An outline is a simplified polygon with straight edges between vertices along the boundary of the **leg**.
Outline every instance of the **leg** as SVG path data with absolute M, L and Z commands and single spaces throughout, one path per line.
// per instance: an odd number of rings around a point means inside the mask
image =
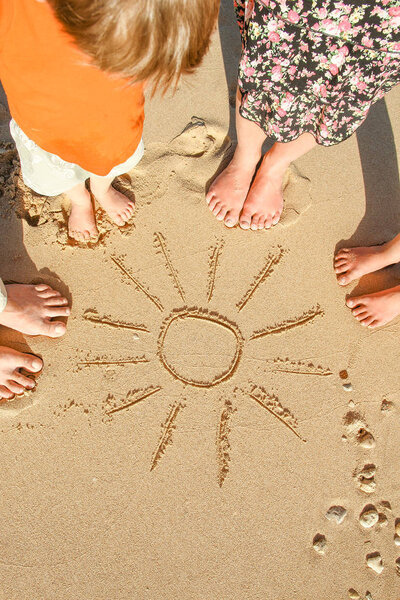
M 246 200 L 239 220 L 241 228 L 254 230 L 268 228 L 278 223 L 283 209 L 283 179 L 285 172 L 292 162 L 299 158 L 317 145 L 315 139 L 310 133 L 304 133 L 295 140 L 287 143 L 276 142 L 269 152 L 264 156 Z
M 364 296 L 348 298 L 346 303 L 348 307 L 352 309 L 352 312 L 356 319 L 364 326 L 372 328 L 385 325 L 400 314 L 400 285 L 393 288 Z
M 134 202 L 128 199 L 126 196 L 119 192 L 112 186 L 113 178 L 95 176 L 91 176 L 90 181 L 90 187 L 93 195 L 110 217 L 118 226 L 123 226 L 132 217 L 134 209 Z
M 36 285 L 15 284 L 5 285 L 7 294 L 7 303 L 4 309 L 0 314 L 0 325 L 16 330 L 26 335 L 43 335 L 54 338 L 64 335 L 66 328 L 65 324 L 61 321 L 52 321 L 53 318 L 69 316 L 70 312 L 67 299 L 62 297 L 59 292 L 44 284 Z
M 341 285 L 346 285 L 353 281 L 367 274 L 378 270 L 395 263 L 400 262 L 400 233 L 391 241 L 378 246 L 351 248 L 344 248 L 338 251 L 335 257 L 334 262 L 335 272 L 338 276 L 338 283 Z
M 42 370 L 43 364 L 40 358 L 27 354 L 23 354 L 10 348 L 0 346 L 0 401 L 13 398 L 17 394 L 21 394 L 27 390 L 35 388 L 35 381 L 21 373 L 21 369 L 30 373 L 37 373 Z
M 206 199 L 210 209 L 218 220 L 224 220 L 227 227 L 232 227 L 237 224 L 245 200 L 257 165 L 261 157 L 262 145 L 266 138 L 265 134 L 257 124 L 244 118 L 239 114 L 240 98 L 240 91 L 237 89 L 236 104 L 236 126 L 238 143 L 233 158 L 227 167 L 216 179 L 211 186 L 207 194 Z
M 68 226 L 70 237 L 80 242 L 86 242 L 96 240 L 98 236 L 98 231 L 96 225 L 93 207 L 90 195 L 83 182 L 70 190 L 66 194 L 71 202 L 71 209 Z

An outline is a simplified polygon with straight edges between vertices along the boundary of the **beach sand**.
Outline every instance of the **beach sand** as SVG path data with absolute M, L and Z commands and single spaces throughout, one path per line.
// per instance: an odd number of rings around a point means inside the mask
M 205 189 L 232 152 L 232 105 L 240 40 L 229 1 L 222 5 L 219 31 L 199 72 L 181 83 L 175 96 L 148 100 L 145 132 L 146 156 L 136 169 L 117 183 L 137 198 L 133 222 L 119 231 L 99 212 L 101 241 L 88 249 L 67 242 L 64 199 L 46 199 L 29 192 L 18 179 L 18 160 L 12 146 L 3 145 L 0 160 L 0 270 L 3 280 L 45 282 L 60 290 L 73 304 L 64 339 L 29 338 L 1 328 L 0 343 L 42 355 L 45 365 L 34 393 L 1 406 L 0 600 L 143 600 L 296 600 L 361 598 L 371 600 L 399 600 L 399 548 L 394 542 L 396 519 L 400 519 L 400 320 L 378 330 L 363 330 L 345 306 L 346 294 L 378 290 L 399 282 L 400 268 L 395 266 L 341 289 L 331 268 L 335 249 L 343 246 L 384 242 L 400 230 L 400 195 L 396 148 L 400 148 L 400 89 L 396 89 L 374 107 L 358 134 L 338 146 L 316 149 L 295 163 L 287 175 L 283 223 L 266 232 L 229 230 L 215 220 L 204 201 Z M 7 141 L 7 111 L 0 107 L 0 134 Z

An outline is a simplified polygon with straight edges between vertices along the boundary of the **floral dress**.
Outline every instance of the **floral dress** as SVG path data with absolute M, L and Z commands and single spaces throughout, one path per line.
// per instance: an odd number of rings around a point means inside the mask
M 234 0 L 236 12 L 242 38 L 242 50 L 238 83 L 241 94 L 240 115 L 257 123 L 267 135 L 280 142 L 289 142 L 305 132 L 311 133 L 319 144 L 327 146 L 341 142 L 352 134 L 361 124 L 367 116 L 370 106 L 400 81 L 400 0 Z

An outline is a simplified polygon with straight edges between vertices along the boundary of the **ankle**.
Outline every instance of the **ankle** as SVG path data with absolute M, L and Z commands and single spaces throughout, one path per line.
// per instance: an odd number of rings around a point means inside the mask
M 291 162 L 278 156 L 274 153 L 274 146 L 270 151 L 265 154 L 262 161 L 262 166 L 268 170 L 269 175 L 273 176 L 277 178 L 283 178 L 286 171 L 290 166 Z
M 257 165 L 261 158 L 261 148 L 244 148 L 242 145 L 238 144 L 233 157 L 232 162 L 242 168 L 252 170 L 254 171 Z
M 387 265 L 394 264 L 400 262 L 400 244 L 396 237 L 395 239 L 388 242 L 379 247 L 380 251 L 379 251 L 383 256 Z

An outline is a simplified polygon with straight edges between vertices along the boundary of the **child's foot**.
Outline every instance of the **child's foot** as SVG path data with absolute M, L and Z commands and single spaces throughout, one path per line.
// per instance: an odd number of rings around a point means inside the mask
M 250 229 L 254 230 L 263 229 L 268 229 L 278 223 L 283 209 L 283 179 L 286 168 L 279 167 L 271 165 L 270 155 L 266 154 L 258 170 L 254 181 L 247 196 L 239 221 L 239 224 L 242 229 Z
M 35 388 L 35 381 L 21 373 L 20 368 L 31 373 L 38 373 L 43 367 L 43 363 L 41 359 L 33 355 L 20 353 L 10 348 L 0 346 L 0 400 L 11 399 L 16 395 L 20 395 L 27 390 Z
M 101 206 L 106 212 L 115 224 L 122 226 L 129 221 L 133 214 L 135 206 L 134 202 L 118 191 L 111 185 L 104 191 L 96 188 L 91 181 L 91 190 L 94 196 Z
M 36 285 L 14 284 L 6 285 L 7 295 L 7 303 L 5 308 L 0 314 L 0 324 L 20 332 L 27 335 L 42 335 L 54 338 L 64 335 L 66 328 L 65 322 L 57 321 L 52 321 L 53 318 L 69 316 L 70 312 L 67 299 L 61 296 L 59 292 L 44 284 Z
M 226 226 L 233 227 L 238 223 L 240 213 L 244 204 L 256 166 L 260 158 L 260 154 L 255 153 L 254 156 L 244 155 L 236 150 L 234 157 L 226 168 L 215 180 L 212 184 L 206 196 L 206 201 L 209 206 L 209 208 L 219 221 L 224 221 Z
M 346 302 L 347 306 L 351 308 L 354 316 L 364 326 L 371 328 L 382 326 L 388 323 L 400 314 L 400 286 L 375 293 L 359 297 L 354 297 L 348 298 Z
M 334 260 L 334 269 L 337 276 L 338 283 L 341 285 L 346 285 L 363 276 L 383 268 L 395 262 L 387 253 L 385 245 L 380 246 L 365 247 L 349 248 L 344 248 L 338 251 Z
M 96 241 L 98 238 L 98 234 L 92 202 L 90 194 L 83 183 L 69 192 L 68 195 L 71 201 L 71 209 L 68 224 L 68 230 L 69 236 L 79 242 L 83 242 Z

